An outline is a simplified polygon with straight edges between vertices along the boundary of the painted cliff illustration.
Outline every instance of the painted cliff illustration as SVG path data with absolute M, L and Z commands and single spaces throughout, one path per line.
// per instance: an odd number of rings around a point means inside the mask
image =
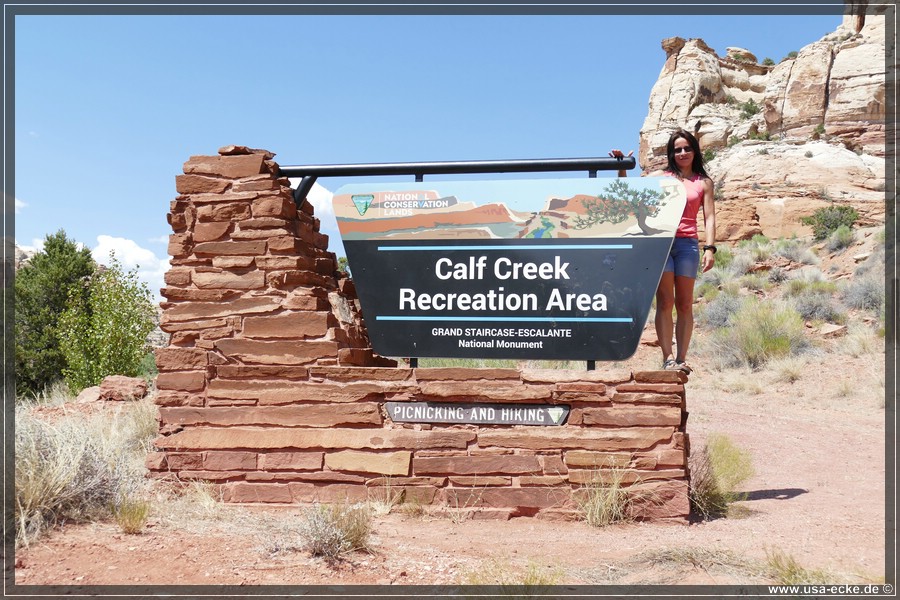
M 346 240 L 382 239 L 519 239 L 672 236 L 683 211 L 686 195 L 681 183 L 671 178 L 659 177 L 635 178 L 466 181 L 435 182 L 432 189 L 422 189 L 423 184 L 385 184 L 380 188 L 370 184 L 354 184 L 342 187 L 334 194 L 333 205 L 342 237 Z

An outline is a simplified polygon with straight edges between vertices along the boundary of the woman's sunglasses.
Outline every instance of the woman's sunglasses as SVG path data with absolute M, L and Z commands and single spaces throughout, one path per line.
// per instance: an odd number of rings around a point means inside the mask
M 675 154 L 690 153 L 694 151 L 689 147 L 683 147 L 679 148 L 675 148 L 673 153 Z

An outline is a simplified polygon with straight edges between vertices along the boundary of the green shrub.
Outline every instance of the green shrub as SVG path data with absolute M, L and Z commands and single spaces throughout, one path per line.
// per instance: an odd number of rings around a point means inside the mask
M 742 286 L 750 290 L 760 291 L 769 287 L 769 283 L 766 277 L 758 274 L 746 274 L 739 281 Z
M 784 292 L 786 296 L 790 297 L 805 294 L 831 294 L 837 291 L 837 284 L 831 281 L 819 280 L 810 280 L 803 277 L 789 280 Z
M 788 259 L 794 262 L 813 265 L 819 263 L 819 259 L 799 239 L 781 239 L 776 242 L 772 251 L 772 256 L 780 256 Z
M 846 225 L 849 229 L 859 217 L 858 213 L 851 205 L 833 205 L 818 209 L 812 215 L 801 217 L 802 223 L 813 228 L 813 233 L 816 240 L 823 240 L 842 225 Z
M 15 355 L 16 396 L 37 395 L 60 379 L 66 364 L 64 354 L 60 347 L 58 326 L 59 318 L 66 309 L 70 291 L 83 286 L 83 281 L 94 272 L 95 266 L 90 250 L 67 238 L 63 229 L 45 238 L 43 250 L 39 251 L 16 273 L 14 281 Z
M 703 152 L 703 159 L 704 163 L 708 163 L 715 159 L 717 153 L 713 149 L 709 148 L 705 148 Z
M 812 151 L 807 150 L 804 154 L 805 157 L 807 158 L 811 158 L 814 156 Z
M 753 297 L 745 299 L 730 320 L 730 326 L 717 329 L 713 334 L 711 342 L 717 363 L 722 366 L 746 366 L 755 369 L 766 363 L 770 359 L 803 352 L 810 346 L 805 334 L 804 324 L 798 313 L 791 306 L 769 301 L 762 302 Z
M 748 119 L 760 112 L 761 108 L 753 99 L 750 99 L 738 106 L 741 112 L 741 118 Z
M 833 232 L 829 236 L 825 244 L 826 249 L 830 252 L 834 252 L 842 250 L 853 244 L 855 240 L 855 233 L 846 225 L 841 225 Z
M 728 140 L 727 144 L 729 148 L 737 144 L 742 140 L 735 135 L 731 135 L 728 139 Z
M 717 246 L 717 251 L 715 255 L 715 268 L 728 269 L 732 262 L 734 257 L 733 251 L 730 247 L 722 245 L 723 246 Z
M 749 453 L 739 448 L 725 435 L 713 434 L 699 453 L 692 453 L 689 460 L 691 476 L 689 494 L 689 498 L 692 510 L 702 518 L 707 519 L 728 515 L 730 506 L 735 502 L 746 499 L 746 494 L 737 490 L 755 474 Z
M 60 344 L 67 365 L 63 372 L 70 389 L 76 393 L 89 386 L 98 385 L 106 375 L 137 376 L 141 374 L 141 365 L 148 351 L 147 336 L 153 328 L 154 310 L 149 289 L 146 284 L 138 280 L 136 268 L 126 273 L 114 255 L 109 267 L 96 273 L 90 280 L 87 289 L 75 289 L 71 295 L 67 308 L 59 318 Z
M 372 529 L 372 517 L 369 508 L 364 505 L 334 504 L 336 505 L 316 505 L 305 512 L 300 528 L 300 535 L 303 539 L 305 548 L 314 556 L 321 556 L 329 560 L 340 559 L 344 554 L 356 551 L 370 551 L 369 539 Z
M 798 51 L 790 51 L 782 60 L 782 61 L 790 59 L 796 59 L 798 55 Z
M 761 64 L 765 66 L 771 66 L 775 65 L 775 61 L 771 58 L 769 57 L 765 57 Z

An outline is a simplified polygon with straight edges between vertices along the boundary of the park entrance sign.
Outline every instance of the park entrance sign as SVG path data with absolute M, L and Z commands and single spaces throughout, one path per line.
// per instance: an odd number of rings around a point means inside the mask
M 367 184 L 349 184 L 335 192 L 333 205 L 372 346 L 380 355 L 400 357 L 496 358 L 586 360 L 624 360 L 635 352 L 686 201 L 683 184 L 669 177 L 636 178 L 533 179 Z

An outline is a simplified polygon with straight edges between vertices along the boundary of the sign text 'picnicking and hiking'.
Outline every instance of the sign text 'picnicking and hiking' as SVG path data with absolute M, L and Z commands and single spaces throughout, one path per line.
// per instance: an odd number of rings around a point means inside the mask
M 635 352 L 686 200 L 683 184 L 669 177 L 464 181 L 346 185 L 337 191 L 332 202 L 373 348 L 384 356 L 605 360 L 624 360 Z

